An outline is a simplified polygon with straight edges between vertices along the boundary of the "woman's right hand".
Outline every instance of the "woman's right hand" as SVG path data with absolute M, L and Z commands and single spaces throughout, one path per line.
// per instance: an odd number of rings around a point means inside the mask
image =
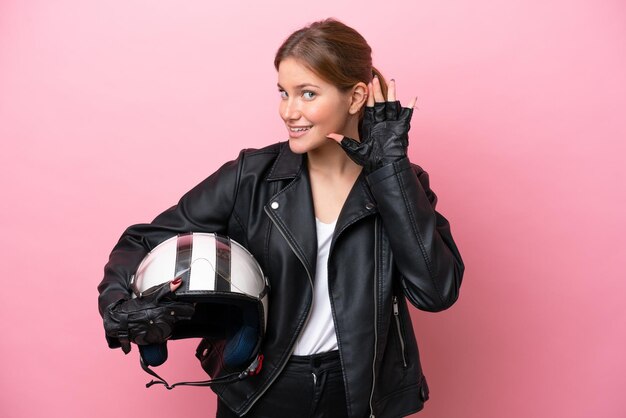
M 104 313 L 104 326 L 106 334 L 110 337 L 119 339 L 122 349 L 127 354 L 130 350 L 130 342 L 142 345 L 164 343 L 172 334 L 174 325 L 177 321 L 191 319 L 194 312 L 194 303 L 176 302 L 175 290 L 183 283 L 179 278 L 170 282 L 155 286 L 142 293 L 141 297 L 133 299 L 119 301 L 108 307 Z

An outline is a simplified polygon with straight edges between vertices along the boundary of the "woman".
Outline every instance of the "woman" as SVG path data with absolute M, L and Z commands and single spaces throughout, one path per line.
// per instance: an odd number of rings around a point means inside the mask
M 152 223 L 129 227 L 114 249 L 99 288 L 101 314 L 129 299 L 128 280 L 147 251 L 174 234 L 191 231 L 223 233 L 246 247 L 259 262 L 271 285 L 267 332 L 263 344 L 264 362 L 261 374 L 233 384 L 212 387 L 219 397 L 217 417 L 249 416 L 254 417 L 400 417 L 419 411 L 428 397 L 428 387 L 422 371 L 406 299 L 419 309 L 432 312 L 446 309 L 457 300 L 464 267 L 446 219 L 434 210 L 437 198 L 430 188 L 427 173 L 406 158 L 409 124 L 415 99 L 405 108 L 400 108 L 393 79 L 387 87 L 382 76 L 372 67 L 370 46 L 354 29 L 330 18 L 295 31 L 280 47 L 275 58 L 280 96 L 279 113 L 287 128 L 290 140 L 257 150 L 245 150 L 182 197 L 178 204 L 158 216 Z M 110 347 L 120 347 L 116 337 L 107 335 Z M 172 291 L 181 283 L 171 283 Z

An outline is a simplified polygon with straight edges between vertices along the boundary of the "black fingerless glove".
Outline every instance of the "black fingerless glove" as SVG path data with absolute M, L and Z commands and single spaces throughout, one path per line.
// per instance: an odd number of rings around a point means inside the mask
M 190 320 L 194 312 L 194 304 L 175 301 L 176 296 L 170 289 L 170 283 L 166 282 L 148 289 L 139 298 L 119 301 L 113 304 L 106 309 L 103 316 L 105 332 L 110 337 L 117 338 L 120 342 L 122 349 L 127 354 L 130 350 L 130 341 L 140 345 L 164 343 L 172 334 L 175 323 L 180 320 Z
M 352 160 L 363 167 L 366 173 L 370 173 L 377 169 L 406 157 L 408 144 L 408 132 L 410 128 L 410 120 L 413 112 L 413 108 L 402 108 L 399 101 L 393 102 L 378 102 L 372 107 L 366 107 L 360 131 L 361 140 L 360 142 L 348 137 L 344 137 L 341 142 L 341 146 Z

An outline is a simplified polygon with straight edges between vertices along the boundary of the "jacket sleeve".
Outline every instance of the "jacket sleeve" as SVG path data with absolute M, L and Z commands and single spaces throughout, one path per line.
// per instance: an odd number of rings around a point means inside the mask
M 99 311 L 101 315 L 109 305 L 123 299 L 129 299 L 131 295 L 129 283 L 138 266 L 147 253 L 160 243 L 180 233 L 193 232 L 212 232 L 227 233 L 229 223 L 235 204 L 243 156 L 243 150 L 237 159 L 227 163 L 184 195 L 176 205 L 161 213 L 150 224 L 136 224 L 127 228 L 113 249 L 104 268 L 104 277 L 98 287 L 99 294 L 98 303 Z M 118 340 L 106 337 L 110 348 L 120 347 Z
M 402 276 L 402 285 L 405 294 L 414 306 L 422 310 L 434 312 L 446 309 L 457 300 L 464 270 L 464 264 L 451 234 L 449 222 L 435 210 L 437 198 L 434 192 L 430 189 L 428 174 L 418 166 L 411 164 L 407 157 L 392 164 L 387 165 L 371 173 L 367 179 L 377 204 L 391 247 L 395 262 Z

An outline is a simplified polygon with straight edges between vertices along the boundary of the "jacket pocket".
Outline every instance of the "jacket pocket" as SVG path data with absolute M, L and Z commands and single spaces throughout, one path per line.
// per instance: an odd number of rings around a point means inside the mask
M 407 368 L 408 366 L 406 358 L 406 347 L 405 343 L 404 330 L 400 314 L 399 305 L 399 301 L 397 296 L 393 296 L 393 312 L 399 344 L 400 352 L 404 368 Z

